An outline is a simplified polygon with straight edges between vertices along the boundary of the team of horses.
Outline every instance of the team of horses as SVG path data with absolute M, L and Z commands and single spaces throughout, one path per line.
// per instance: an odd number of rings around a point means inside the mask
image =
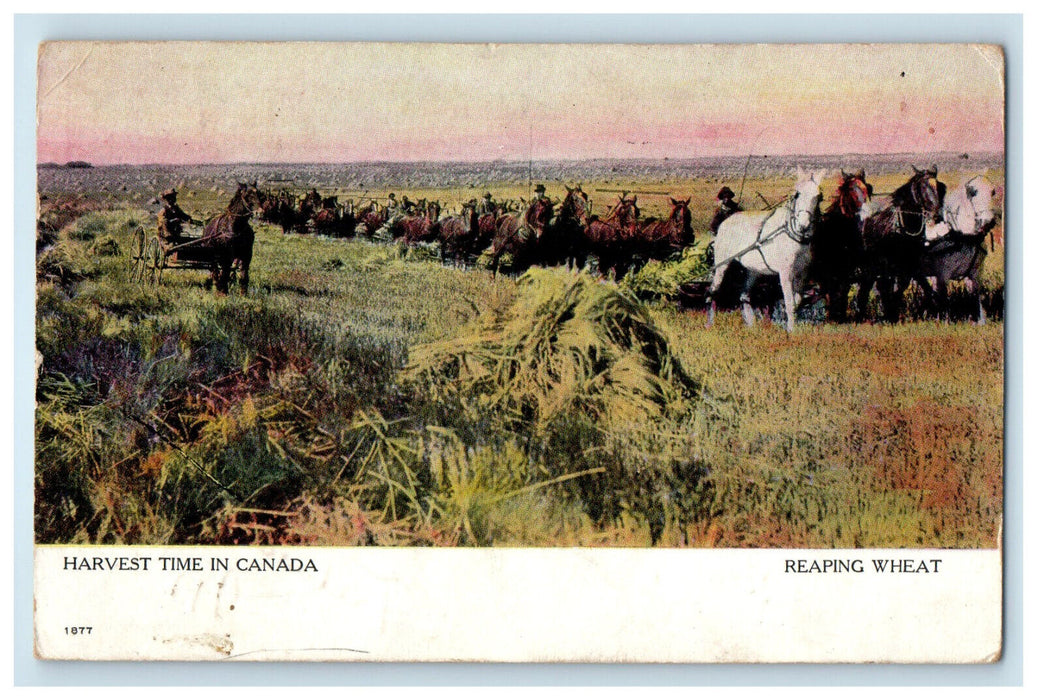
M 829 321 L 848 321 L 850 291 L 856 287 L 853 319 L 863 321 L 868 314 L 870 293 L 876 288 L 885 320 L 896 323 L 902 315 L 905 290 L 916 280 L 935 315 L 949 315 L 948 284 L 960 280 L 978 302 L 976 322 L 985 322 L 985 311 L 978 288 L 977 275 L 986 254 L 985 239 L 996 224 L 996 187 L 983 176 L 975 176 L 950 191 L 938 178 L 938 168 L 914 169 L 912 177 L 883 201 L 875 200 L 864 170 L 841 174 L 825 211 L 820 211 L 825 172 L 799 172 L 792 192 L 781 204 L 762 211 L 738 211 L 724 220 L 717 231 L 707 301 L 707 324 L 712 325 L 727 271 L 738 268 L 742 273 L 740 300 L 743 318 L 750 325 L 755 319 L 750 293 L 760 278 L 778 279 L 789 331 L 794 328 L 798 306 L 813 295 L 824 299 Z M 542 195 L 522 204 L 484 202 L 483 213 L 475 200 L 465 203 L 458 214 L 443 216 L 439 202 L 421 202 L 396 212 L 373 201 L 357 209 L 312 191 L 296 203 L 288 192 L 268 193 L 255 184 L 241 183 L 225 211 L 207 223 L 202 237 L 185 253 L 211 260 L 212 281 L 219 293 L 227 293 L 232 270 L 237 270 L 240 289 L 247 290 L 254 237 L 250 217 L 278 223 L 285 232 L 306 230 L 340 236 L 365 236 L 398 241 L 407 246 L 437 244 L 444 261 L 463 265 L 484 257 L 493 271 L 519 272 L 536 265 L 585 267 L 590 263 L 604 276 L 619 277 L 651 260 L 667 260 L 695 243 L 689 200 L 670 198 L 670 210 L 666 218 L 641 217 L 636 195 L 621 194 L 603 217 L 593 214 L 590 200 L 580 186 L 568 187 L 560 203 Z
M 754 323 L 749 293 L 759 277 L 778 277 L 789 330 L 794 328 L 796 311 L 811 283 L 825 299 L 828 319 L 840 322 L 848 319 L 850 291 L 856 286 L 854 320 L 863 321 L 868 316 L 870 293 L 876 288 L 885 321 L 897 323 L 903 314 L 905 292 L 915 280 L 925 293 L 931 315 L 949 318 L 948 283 L 961 280 L 978 305 L 973 320 L 984 324 L 986 315 L 978 284 L 978 273 L 986 254 L 985 239 L 998 221 L 994 203 L 999 190 L 983 175 L 973 177 L 952 190 L 939 180 L 936 167 L 918 170 L 882 203 L 872 201 L 873 190 L 863 170 L 852 174 L 843 171 L 829 207 L 820 214 L 820 186 L 824 173 L 799 173 L 794 190 L 785 203 L 767 212 L 737 212 L 720 224 L 715 243 L 716 262 L 708 296 L 708 325 L 712 325 L 717 295 L 728 267 L 740 267 L 745 274 L 740 300 L 745 322 Z

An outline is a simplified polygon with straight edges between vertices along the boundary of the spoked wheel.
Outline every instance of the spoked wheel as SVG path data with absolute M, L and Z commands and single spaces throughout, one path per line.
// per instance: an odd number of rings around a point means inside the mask
M 139 225 L 132 235 L 132 240 L 130 248 L 130 269 L 132 281 L 141 281 L 144 272 L 145 262 L 145 252 L 146 236 L 144 228 Z
M 152 238 L 147 241 L 143 261 L 143 269 L 142 276 L 143 282 L 147 272 L 148 278 L 149 285 L 155 285 L 159 279 L 159 274 L 164 263 L 164 255 L 158 240 Z

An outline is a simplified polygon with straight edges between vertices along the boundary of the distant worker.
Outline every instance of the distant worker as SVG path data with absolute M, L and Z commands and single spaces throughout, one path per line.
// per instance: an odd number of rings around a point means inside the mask
M 546 196 L 546 190 L 543 184 L 538 184 L 534 190 L 535 196 L 532 200 L 534 203 L 541 200 L 548 200 L 550 203 L 550 199 Z
M 488 192 L 483 195 L 484 196 L 480 204 L 479 202 L 477 211 L 478 215 L 495 214 L 497 208 L 492 198 L 492 194 Z
M 721 188 L 716 198 L 717 208 L 710 224 L 710 231 L 712 235 L 716 235 L 718 229 L 723 221 L 733 214 L 743 210 L 742 206 L 733 200 L 735 195 L 729 187 L 726 186 Z
M 395 193 L 389 193 L 387 201 L 385 209 L 389 216 L 390 216 L 398 211 L 399 207 L 399 203 L 396 197 Z
M 203 222 L 193 218 L 181 209 L 177 203 L 177 192 L 173 188 L 160 195 L 163 203 L 163 210 L 158 214 L 159 234 L 162 239 L 172 244 L 177 244 L 183 241 L 182 232 L 182 223 L 187 222 L 193 225 L 202 225 Z

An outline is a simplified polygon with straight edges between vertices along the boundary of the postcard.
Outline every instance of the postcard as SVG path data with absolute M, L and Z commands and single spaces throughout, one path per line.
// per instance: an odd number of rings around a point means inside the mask
M 988 663 L 1002 655 L 1005 269 L 1005 58 L 1000 46 L 968 44 L 494 44 L 58 41 L 41 44 L 38 59 L 34 566 L 35 648 L 38 658 L 95 660 Z

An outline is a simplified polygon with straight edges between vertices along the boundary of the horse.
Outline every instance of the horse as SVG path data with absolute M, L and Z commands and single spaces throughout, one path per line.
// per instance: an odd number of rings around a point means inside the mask
M 419 203 L 415 210 L 424 212 L 419 215 L 407 216 L 391 222 L 388 227 L 393 240 L 400 239 L 407 245 L 432 242 L 438 237 L 438 229 L 436 223 L 442 207 L 435 201 L 429 203 L 425 202 L 422 208 Z
M 688 207 L 691 198 L 683 201 L 669 198 L 672 209 L 665 220 L 651 219 L 642 224 L 635 235 L 631 246 L 640 262 L 644 264 L 650 260 L 664 260 L 692 245 L 695 239 L 691 213 Z
M 476 250 L 475 243 L 479 235 L 479 230 L 477 210 L 477 203 L 473 200 L 462 205 L 461 215 L 444 218 L 436 223 L 436 234 L 440 244 L 442 258 L 444 263 L 448 259 L 452 259 L 455 264 L 461 264 Z
M 292 198 L 288 191 L 283 190 L 277 194 L 266 193 L 262 194 L 262 205 L 260 217 L 262 221 L 279 225 L 284 235 L 298 227 L 298 213 L 294 206 Z
M 566 264 L 576 266 L 583 247 L 585 232 L 589 222 L 590 204 L 587 194 L 583 192 L 582 187 L 578 185 L 574 189 L 566 185 L 567 193 L 551 223 L 549 230 L 542 238 L 538 256 L 541 263 L 550 266 Z
M 925 244 L 928 227 L 941 222 L 943 202 L 947 187 L 937 179 L 938 170 L 936 166 L 923 170 L 913 167 L 914 175 L 892 194 L 891 205 L 867 218 L 862 228 L 863 258 L 858 276 L 857 321 L 865 320 L 870 292 L 876 284 L 886 320 L 892 323 L 898 322 L 902 309 L 902 296 L 909 283 L 916 275 Z
M 371 201 L 370 203 L 360 209 L 355 216 L 356 223 L 355 230 L 356 235 L 373 238 L 380 229 L 387 223 L 389 216 L 388 210 L 379 206 L 376 202 Z
M 993 208 L 993 202 L 999 191 L 985 176 L 980 175 L 967 180 L 959 187 L 948 191 L 943 202 L 943 219 L 938 231 L 928 234 L 929 240 L 921 256 L 917 271 L 917 279 L 938 316 L 951 316 L 953 311 L 949 308 L 948 283 L 954 280 L 964 280 L 965 288 L 977 304 L 976 324 L 985 324 L 986 316 L 979 289 L 978 273 L 987 252 L 983 241 L 997 223 L 997 216 Z
M 606 277 L 611 270 L 616 278 L 622 277 L 630 266 L 632 259 L 631 244 L 639 226 L 640 211 L 637 205 L 637 195 L 629 198 L 625 192 L 612 207 L 604 221 L 596 216 L 591 217 L 585 235 L 582 248 L 576 256 L 578 265 L 584 265 L 588 255 L 594 255 L 598 260 L 599 272 Z
M 870 206 L 873 189 L 866 181 L 865 169 L 850 174 L 842 170 L 837 190 L 830 205 L 824 213 L 816 228 L 811 244 L 811 263 L 809 271 L 809 278 L 818 285 L 820 294 L 826 298 L 827 316 L 830 321 L 843 322 L 847 319 L 848 293 L 862 255 L 862 226 L 871 214 Z
M 497 219 L 497 231 L 489 249 L 491 253 L 491 266 L 495 277 L 499 268 L 501 258 L 506 254 L 512 258 L 511 271 L 523 271 L 536 262 L 541 238 L 548 228 L 553 215 L 553 205 L 549 199 L 541 197 L 529 204 L 521 215 L 505 214 Z
M 344 206 L 339 204 L 337 196 L 323 197 L 322 208 L 315 212 L 313 219 L 316 233 L 326 235 L 340 237 L 349 237 L 354 233 L 355 223 L 354 217 L 350 212 L 346 211 Z
M 750 291 L 759 276 L 778 275 L 786 312 L 788 332 L 793 332 L 795 325 L 795 313 L 810 261 L 810 245 L 819 215 L 819 205 L 822 199 L 819 187 L 824 171 L 809 174 L 799 168 L 794 191 L 784 204 L 769 212 L 737 212 L 722 222 L 716 237 L 716 254 L 719 258 L 708 294 L 707 328 L 712 326 L 716 307 L 715 296 L 723 281 L 730 263 L 736 262 L 746 270 L 746 278 L 741 298 L 743 319 L 748 326 L 753 325 L 754 316 L 750 301 Z
M 247 293 L 254 238 L 254 232 L 250 225 L 250 218 L 262 207 L 262 197 L 255 184 L 240 183 L 225 212 L 207 222 L 201 238 L 181 246 L 177 250 L 178 255 L 186 254 L 197 260 L 208 260 L 211 264 L 211 282 L 216 288 L 217 294 L 227 294 L 232 270 L 234 266 L 238 267 L 240 289 L 243 294 Z

